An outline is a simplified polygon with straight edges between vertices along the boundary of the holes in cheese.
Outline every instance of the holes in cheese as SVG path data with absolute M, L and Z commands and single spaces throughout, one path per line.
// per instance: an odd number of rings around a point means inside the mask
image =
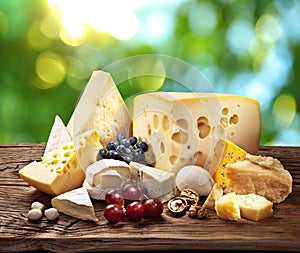
M 220 138 L 225 138 L 238 145 L 246 151 L 253 154 L 257 152 L 260 138 L 260 107 L 257 101 L 244 97 L 226 94 L 171 92 L 154 92 L 137 95 L 134 99 L 134 105 L 133 135 L 138 136 L 142 141 L 146 141 L 151 148 L 150 152 L 154 159 L 153 164 L 158 168 L 169 171 L 176 172 L 185 165 L 192 164 L 198 165 L 207 169 L 209 167 L 211 155 L 216 142 Z M 200 155 L 195 155 L 198 151 Z

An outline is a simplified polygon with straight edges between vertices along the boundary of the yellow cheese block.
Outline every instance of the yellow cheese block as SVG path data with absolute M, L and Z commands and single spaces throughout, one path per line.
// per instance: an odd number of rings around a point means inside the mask
M 73 138 L 83 133 L 88 130 L 96 130 L 100 138 L 100 142 L 104 147 L 110 140 L 116 140 L 119 133 L 124 133 L 127 137 L 131 136 L 132 131 L 131 126 L 132 121 L 131 116 L 110 74 L 106 72 L 98 70 L 99 71 L 94 71 L 84 90 L 72 115 L 67 125 L 67 129 Z
M 179 169 L 187 165 L 193 164 L 208 169 L 207 163 L 210 159 L 215 144 L 219 138 L 224 138 L 234 143 L 249 153 L 255 154 L 258 149 L 260 138 L 260 107 L 258 102 L 249 98 L 234 95 L 224 94 L 177 92 L 155 92 L 137 95 L 134 99 L 134 111 L 133 134 L 140 139 L 149 143 L 149 151 L 147 151 L 148 161 L 160 169 L 170 171 L 177 173 Z
M 250 220 L 257 221 L 273 216 L 273 203 L 265 198 L 265 197 L 253 193 L 244 195 L 238 194 L 238 200 L 240 211 L 242 217 Z
M 213 178 L 215 182 L 219 184 L 222 188 L 225 188 L 224 170 L 227 164 L 232 163 L 243 160 L 245 159 L 247 152 L 232 142 L 228 140 L 221 138 L 217 143 L 214 149 L 214 150 L 209 169 L 210 174 L 213 175 Z
M 231 164 L 227 164 L 224 172 L 225 182 L 226 186 L 224 190 L 225 193 L 231 192 L 235 192 L 238 194 L 244 194 L 255 193 L 259 195 L 263 196 L 274 203 L 279 203 L 285 200 L 288 195 L 292 192 L 292 177 L 288 170 L 285 170 L 283 166 L 278 166 L 278 160 L 271 157 L 264 157 L 268 161 L 264 163 L 261 161 L 259 162 L 265 165 L 264 167 L 247 159 L 242 161 Z M 265 160 L 260 155 L 260 159 L 251 158 L 257 162 L 259 160 Z M 265 167 L 268 164 L 276 164 L 273 166 Z M 269 162 L 273 160 L 277 160 L 276 162 L 272 163 Z M 249 157 L 253 157 L 252 155 Z
M 215 209 L 218 216 L 219 217 L 222 219 L 227 220 L 231 220 L 235 221 L 241 219 L 240 209 L 239 206 L 238 198 L 235 192 L 231 192 L 231 193 L 226 194 L 219 198 L 215 201 Z
M 70 142 L 69 144 L 62 146 L 59 150 L 54 150 L 46 154 L 39 162 L 35 161 L 22 168 L 19 172 L 19 174 L 24 181 L 41 191 L 51 195 L 57 195 L 81 186 L 84 179 L 84 173 L 79 164 L 76 158 L 76 151 L 74 147 L 74 142 Z

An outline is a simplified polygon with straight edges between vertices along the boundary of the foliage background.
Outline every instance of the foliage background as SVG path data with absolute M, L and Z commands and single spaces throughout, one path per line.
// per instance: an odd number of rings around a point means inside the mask
M 300 123 L 299 119 L 300 97 L 300 1 L 294 0 L 214 0 L 137 1 L 49 0 L 0 0 L 0 143 L 42 142 L 47 140 L 56 113 L 67 123 L 81 92 L 94 69 L 101 69 L 110 64 L 126 57 L 142 54 L 161 54 L 178 58 L 194 66 L 201 71 L 212 84 L 216 92 L 232 93 L 257 99 L 261 105 L 262 130 L 261 145 L 300 145 Z

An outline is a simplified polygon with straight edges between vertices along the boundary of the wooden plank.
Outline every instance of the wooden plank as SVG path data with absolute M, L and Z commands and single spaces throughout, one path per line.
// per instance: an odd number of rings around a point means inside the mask
M 243 219 L 237 222 L 225 221 L 218 218 L 213 210 L 209 210 L 209 218 L 200 220 L 191 218 L 187 215 L 177 218 L 168 212 L 166 205 L 162 217 L 155 219 L 146 218 L 139 222 L 128 222 L 124 221 L 111 225 L 103 217 L 104 202 L 93 200 L 95 211 L 99 221 L 95 223 L 76 219 L 60 213 L 59 219 L 53 222 L 47 221 L 44 216 L 41 221 L 31 222 L 27 220 L 26 215 L 33 201 L 39 201 L 50 207 L 51 196 L 43 193 L 30 186 L 19 177 L 18 170 L 33 160 L 40 159 L 45 147 L 45 143 L 35 144 L 0 145 L 0 252 L 35 251 L 53 251 L 58 252 L 69 251 L 76 252 L 99 251 L 117 251 L 124 250 L 128 251 L 181 250 L 263 250 L 286 251 L 300 251 L 300 147 L 276 147 L 266 146 L 260 148 L 259 154 L 272 156 L 278 158 L 291 173 L 293 178 L 293 191 L 283 203 L 274 205 L 274 216 L 258 222 L 251 221 Z

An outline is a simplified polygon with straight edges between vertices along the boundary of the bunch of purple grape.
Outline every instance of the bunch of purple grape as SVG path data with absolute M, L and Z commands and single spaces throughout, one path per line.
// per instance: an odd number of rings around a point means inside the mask
M 111 141 L 107 144 L 105 148 L 100 149 L 99 154 L 98 152 L 97 160 L 106 159 L 112 159 L 124 161 L 129 164 L 131 162 L 136 162 L 144 164 L 147 164 L 145 157 L 145 153 L 148 149 L 148 145 L 146 142 L 142 141 L 138 141 L 136 137 L 134 136 L 128 137 L 127 139 L 123 133 L 119 133 L 121 134 L 118 134 L 117 141 Z

